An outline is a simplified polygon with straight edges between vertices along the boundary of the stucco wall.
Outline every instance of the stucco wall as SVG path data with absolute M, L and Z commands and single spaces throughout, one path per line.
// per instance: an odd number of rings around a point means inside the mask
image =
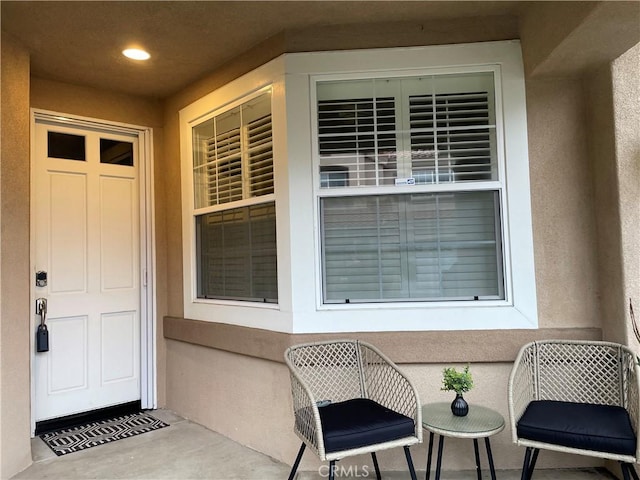
M 640 242 L 640 151 L 640 84 L 640 45 L 637 45 L 610 65 L 599 68 L 586 77 L 585 84 L 589 99 L 589 157 L 594 172 L 595 216 L 597 224 L 598 259 L 598 276 L 600 284 L 600 297 L 599 314 L 602 318 L 603 336 L 610 340 L 637 346 L 631 327 L 629 303 L 634 303 L 636 318 L 640 319 L 638 304 L 640 300 L 640 259 L 638 246 Z
M 597 238 L 599 251 L 598 262 L 598 275 L 600 282 L 600 299 L 598 315 L 607 315 L 603 320 L 603 335 L 613 341 L 623 342 L 626 336 L 624 328 L 620 328 L 625 312 L 622 293 L 623 272 L 622 267 L 622 256 L 620 241 L 620 211 L 618 201 L 618 181 L 615 154 L 615 132 L 613 120 L 613 102 L 611 70 L 610 66 L 604 66 L 591 73 L 585 80 L 585 86 L 587 93 L 592 99 L 589 105 L 589 158 L 594 174 L 594 218 L 597 223 Z
M 623 280 L 621 301 L 625 308 L 620 320 L 624 322 L 624 329 L 627 338 L 625 343 L 635 346 L 639 350 L 638 342 L 632 332 L 628 304 L 632 301 L 636 320 L 640 323 L 640 43 L 615 60 L 612 66 L 614 119 L 615 129 L 615 148 L 619 196 L 618 200 L 620 215 L 622 268 Z
M 29 71 L 29 54 L 3 32 L 1 42 L 1 139 L 0 184 L 1 199 L 0 210 L 1 235 L 0 252 L 0 386 L 0 478 L 6 478 L 31 464 L 30 445 L 30 390 L 29 317 L 30 313 L 29 288 Z
M 556 327 L 599 326 L 597 263 L 592 178 L 588 155 L 584 89 L 580 80 L 561 78 L 541 79 L 527 78 L 527 105 L 534 245 L 539 321 L 540 327 Z

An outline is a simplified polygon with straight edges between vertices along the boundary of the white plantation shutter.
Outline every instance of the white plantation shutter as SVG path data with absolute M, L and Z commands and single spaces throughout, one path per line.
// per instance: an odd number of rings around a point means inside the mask
M 495 125 L 490 121 L 489 92 L 470 92 L 465 93 L 418 95 L 409 97 L 410 113 L 411 150 L 412 174 L 418 184 L 491 180 L 496 169 L 496 158 L 492 146 L 495 135 Z
M 271 202 L 254 206 L 249 208 L 250 226 L 250 268 L 251 296 L 266 303 L 275 303 L 278 297 L 277 280 L 276 222 L 275 203 Z
M 271 95 L 267 92 L 239 106 L 212 118 L 194 128 L 194 177 L 195 205 L 196 209 L 208 207 L 266 195 L 274 193 L 273 170 L 272 122 L 270 105 Z M 204 148 L 200 152 L 200 142 L 204 143 Z
M 391 97 L 382 97 L 378 98 L 365 98 L 330 100 L 321 100 L 318 104 L 318 119 L 320 172 L 330 172 L 334 166 L 339 166 L 346 172 L 347 186 L 374 186 L 393 183 L 397 173 L 396 124 L 395 100 Z M 346 186 L 341 180 L 336 182 L 326 182 L 326 187 Z
M 235 128 L 229 131 L 220 133 L 208 141 L 208 177 L 209 181 L 208 188 L 208 205 L 214 205 L 236 201 L 243 199 L 241 141 L 240 128 Z
M 195 203 L 197 283 L 198 298 L 209 298 L 278 303 L 277 270 L 274 191 L 271 93 L 267 92 L 254 97 L 237 106 L 211 118 L 193 128 L 193 160 Z M 252 205 L 237 207 L 237 201 L 247 204 L 249 199 Z
M 198 264 L 198 297 L 257 301 L 267 303 L 275 303 L 277 299 L 277 272 L 275 218 L 275 203 L 269 202 L 264 204 L 215 212 L 196 217 L 196 236 Z
M 438 193 L 323 198 L 321 202 L 322 233 L 323 237 L 322 252 L 324 283 L 324 302 L 329 303 L 346 303 L 379 301 L 454 300 L 495 299 L 503 296 L 502 285 L 501 240 L 497 191 Z
M 409 276 L 412 280 L 411 287 L 411 298 L 462 300 L 486 298 L 496 299 L 502 297 L 501 239 L 497 192 L 481 191 L 412 195 L 407 197 L 407 239 L 409 254 Z
M 273 166 L 272 137 L 271 114 L 255 120 L 249 123 L 246 128 L 246 139 L 248 163 L 248 175 L 250 187 L 250 196 L 253 197 L 274 193 Z
M 408 290 L 407 280 L 403 266 L 406 261 L 402 246 L 406 243 L 406 235 L 403 231 L 401 205 L 395 196 L 360 196 L 356 197 L 339 197 L 323 198 L 321 204 L 322 232 L 323 236 L 322 253 L 325 302 L 343 302 L 401 298 L 406 298 Z

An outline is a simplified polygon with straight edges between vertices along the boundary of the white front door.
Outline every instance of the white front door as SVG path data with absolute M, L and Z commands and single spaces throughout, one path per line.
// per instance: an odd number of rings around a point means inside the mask
M 138 400 L 141 396 L 141 255 L 139 175 L 139 136 L 100 128 L 81 128 L 44 120 L 36 120 L 33 140 L 32 181 L 32 236 L 34 275 L 33 297 L 47 299 L 46 323 L 49 337 L 49 351 L 35 353 L 33 369 L 35 422 Z M 40 272 L 40 280 L 46 275 L 46 286 L 36 286 L 35 272 Z M 34 307 L 34 329 L 41 321 Z

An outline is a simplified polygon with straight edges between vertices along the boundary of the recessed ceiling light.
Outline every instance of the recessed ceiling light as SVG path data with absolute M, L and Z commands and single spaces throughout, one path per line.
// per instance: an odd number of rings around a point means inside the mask
M 124 56 L 125 56 L 131 59 L 138 60 L 147 60 L 150 58 L 150 54 L 144 50 L 133 48 L 130 49 L 127 49 L 122 52 Z

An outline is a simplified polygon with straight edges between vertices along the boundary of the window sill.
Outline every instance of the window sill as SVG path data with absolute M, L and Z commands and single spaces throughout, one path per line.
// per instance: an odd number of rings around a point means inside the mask
M 291 345 L 322 340 L 346 338 L 357 338 L 374 344 L 394 361 L 403 364 L 427 364 L 477 362 L 491 363 L 502 362 L 513 362 L 521 346 L 528 342 L 546 339 L 602 340 L 602 330 L 598 328 L 556 328 L 467 331 L 357 332 L 335 334 L 292 334 L 253 328 L 166 316 L 163 325 L 164 338 L 276 362 L 284 362 L 284 351 Z

